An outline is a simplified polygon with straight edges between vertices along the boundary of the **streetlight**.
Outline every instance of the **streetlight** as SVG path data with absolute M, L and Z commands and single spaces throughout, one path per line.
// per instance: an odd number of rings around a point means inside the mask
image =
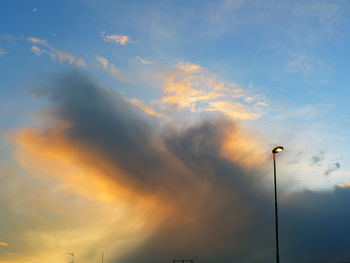
M 276 146 L 272 151 L 273 155 L 274 173 L 274 184 L 275 210 L 275 218 L 276 236 L 276 263 L 279 263 L 279 247 L 278 230 L 278 217 L 277 200 L 277 196 L 276 177 L 276 154 L 283 151 L 283 147 L 281 146 Z

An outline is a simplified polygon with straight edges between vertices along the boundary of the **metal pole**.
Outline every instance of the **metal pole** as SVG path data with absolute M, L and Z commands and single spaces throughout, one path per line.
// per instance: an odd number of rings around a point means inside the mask
M 68 254 L 73 257 L 72 258 L 72 259 L 71 263 L 74 263 L 74 253 L 66 253 Z
M 277 194 L 276 177 L 276 156 L 275 152 L 273 155 L 274 171 L 274 185 L 275 203 L 275 216 L 276 238 L 276 263 L 279 263 L 279 246 L 278 229 L 278 216 L 277 199 Z

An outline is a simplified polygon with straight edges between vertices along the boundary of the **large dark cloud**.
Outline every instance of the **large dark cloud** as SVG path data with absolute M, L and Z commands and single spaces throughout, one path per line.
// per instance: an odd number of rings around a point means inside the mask
M 96 151 L 124 171 L 128 178 L 123 179 L 112 176 L 116 180 L 130 181 L 134 185 L 149 194 L 156 193 L 174 207 L 174 212 L 156 228 L 155 232 L 142 244 L 136 247 L 119 262 L 133 263 L 144 262 L 170 262 L 174 258 L 192 258 L 197 262 L 273 262 L 275 253 L 273 201 L 271 175 L 271 187 L 265 187 L 263 181 L 264 176 L 258 167 L 248 169 L 221 156 L 220 149 L 224 139 L 224 131 L 237 129 L 235 124 L 226 119 L 203 121 L 183 130 L 163 127 L 150 117 L 144 116 L 120 97 L 99 87 L 87 77 L 79 73 L 60 75 L 46 91 L 53 104 L 56 116 L 71 125 L 64 132 L 67 137 L 88 146 L 91 150 Z M 350 190 L 338 188 L 332 193 L 304 192 L 289 194 L 280 204 L 281 250 L 281 262 L 300 262 L 320 260 L 344 260 L 349 258 L 350 230 L 349 224 L 350 212 L 347 208 L 350 195 Z

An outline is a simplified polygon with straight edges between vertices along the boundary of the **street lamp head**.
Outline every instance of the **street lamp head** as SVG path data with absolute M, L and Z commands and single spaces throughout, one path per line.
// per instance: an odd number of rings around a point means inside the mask
M 275 154 L 283 151 L 283 147 L 282 146 L 279 146 L 275 147 L 272 151 L 273 154 Z

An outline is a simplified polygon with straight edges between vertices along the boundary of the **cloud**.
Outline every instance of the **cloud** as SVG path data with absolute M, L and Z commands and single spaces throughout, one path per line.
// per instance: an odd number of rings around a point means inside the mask
M 208 215 L 202 215 L 209 221 L 213 219 L 210 214 L 230 206 L 238 206 L 237 200 L 226 202 L 226 195 L 230 196 L 231 190 L 223 186 L 225 181 L 230 185 L 232 180 L 241 186 L 246 184 L 243 159 L 249 159 L 252 154 L 247 153 L 234 159 L 235 165 L 227 157 L 220 157 L 223 150 L 222 141 L 227 137 L 223 132 L 227 130 L 239 130 L 233 123 L 225 119 L 199 124 L 180 132 L 171 128 L 165 133 L 159 131 L 156 124 L 136 112 L 131 105 L 119 97 L 112 96 L 85 77 L 75 72 L 59 78 L 50 84 L 47 94 L 52 103 L 53 123 L 49 124 L 47 129 L 28 128 L 21 131 L 15 136 L 19 147 L 16 155 L 18 160 L 25 169 L 36 174 L 41 174 L 58 178 L 70 190 L 88 199 L 104 202 L 110 202 L 118 204 L 118 200 L 127 200 L 127 211 L 132 214 L 136 213 L 133 202 L 140 202 L 142 210 L 141 217 L 144 226 L 136 232 L 146 239 L 151 233 L 145 230 L 146 227 L 157 232 L 163 228 L 163 221 L 167 226 L 171 219 L 183 208 L 188 214 L 188 218 L 178 222 L 186 225 L 199 219 L 196 214 L 204 204 L 209 202 Z M 231 215 L 226 221 L 239 222 L 244 221 L 241 216 L 236 218 Z M 216 177 L 216 173 L 222 173 L 224 181 Z M 238 178 L 231 178 L 230 174 L 237 174 Z M 211 201 L 212 194 L 217 196 Z M 203 221 L 203 228 L 208 224 Z M 190 212 L 192 207 L 195 212 Z M 192 191 L 196 193 L 194 198 Z
M 131 43 L 131 41 L 129 37 L 125 35 L 119 35 L 115 34 L 109 35 L 105 35 L 105 32 L 102 32 L 101 35 L 102 39 L 107 42 L 113 42 L 121 45 L 125 45 L 129 43 Z
M 107 70 L 108 68 L 108 60 L 106 58 L 98 56 L 96 56 L 96 60 L 100 62 L 103 67 L 103 68 Z
M 288 73 L 301 73 L 307 75 L 311 75 L 315 73 L 316 72 L 325 72 L 330 71 L 331 67 L 325 64 L 325 62 L 321 59 L 317 57 L 313 57 L 309 55 L 304 53 L 292 52 L 288 52 L 289 58 L 290 56 L 289 60 L 284 68 L 284 71 Z
M 128 81 L 128 78 L 120 72 L 120 70 L 116 68 L 114 64 L 109 63 L 107 59 L 103 57 L 99 56 L 96 56 L 96 60 L 102 65 L 105 70 L 109 72 L 109 74 L 122 81 Z
M 324 152 L 319 152 L 319 153 L 313 156 L 312 157 L 312 161 L 314 164 L 318 164 L 319 162 L 324 161 L 325 157 L 324 156 Z
M 41 226 L 48 224 L 55 218 L 59 222 L 66 218 L 70 219 L 64 227 L 58 225 L 59 231 L 54 231 L 50 228 L 37 227 L 30 239 L 40 240 L 40 244 L 61 240 L 60 249 L 66 248 L 62 243 L 69 242 L 81 251 L 99 247 L 104 239 L 109 249 L 111 262 L 163 262 L 180 257 L 192 258 L 197 262 L 252 262 L 259 263 L 273 261 L 275 250 L 273 197 L 270 158 L 270 149 L 255 136 L 246 132 L 229 118 L 219 117 L 186 125 L 181 124 L 163 125 L 137 110 L 120 96 L 100 87 L 88 77 L 77 72 L 71 72 L 52 79 L 43 94 L 50 102 L 50 116 L 44 128 L 34 127 L 21 129 L 13 136 L 17 145 L 16 158 L 25 170 L 36 176 L 36 182 L 57 179 L 55 191 L 48 192 L 38 191 L 41 197 L 33 201 L 27 210 L 21 218 L 29 217 L 28 211 L 32 211 L 34 204 L 40 207 Z M 287 192 L 279 188 L 281 260 L 287 263 L 318 260 L 347 260 L 348 253 L 350 212 L 346 208 L 350 193 L 350 188 L 340 187 L 331 192 Z M 74 234 L 75 242 L 71 243 L 71 232 L 80 222 L 81 226 Z M 95 261 L 84 254 L 85 263 Z M 53 194 L 58 202 L 52 208 Z M 55 217 L 47 212 L 55 213 L 60 212 L 60 217 Z M 199 70 L 194 67 L 187 67 L 191 72 Z M 46 195 L 51 196 L 49 200 L 42 198 Z
M 133 98 L 129 99 L 126 100 L 130 102 L 130 103 L 139 108 L 144 112 L 147 114 L 158 117 L 162 118 L 169 119 L 169 117 L 157 111 L 152 107 L 144 102 L 144 101 Z
M 139 56 L 138 57 L 137 55 L 136 60 L 145 65 L 153 65 L 156 63 L 153 61 L 147 60 Z
M 9 245 L 5 242 L 0 242 L 0 246 L 7 246 Z
M 4 56 L 7 52 L 5 51 L 0 47 L 0 57 Z
M 86 63 L 84 59 L 75 56 L 65 51 L 57 49 L 48 44 L 49 43 L 45 40 L 40 39 L 33 37 L 29 37 L 28 40 L 29 41 L 33 44 L 35 44 L 31 47 L 31 51 L 38 56 L 42 54 L 46 54 L 50 56 L 52 60 L 56 61 L 57 59 L 60 63 L 64 62 L 68 62 L 69 64 L 73 64 L 80 67 L 86 67 Z
M 161 101 L 162 104 L 174 106 L 178 109 L 189 109 L 193 112 L 213 111 L 220 112 L 234 119 L 254 119 L 260 116 L 262 112 L 259 108 L 269 105 L 263 96 L 249 94 L 249 92 L 242 89 L 235 83 L 226 82 L 218 80 L 215 74 L 211 73 L 205 68 L 199 65 L 187 62 L 177 63 L 175 71 L 168 73 L 167 79 L 163 91 L 164 95 Z
M 142 79 L 139 83 L 144 86 L 148 83 L 154 87 L 155 83 L 162 91 L 150 100 L 146 100 L 137 98 L 130 98 L 129 101 L 147 113 L 159 117 L 170 120 L 174 120 L 185 115 L 189 118 L 196 118 L 205 113 L 212 112 L 210 115 L 224 115 L 234 120 L 256 119 L 263 115 L 265 108 L 269 106 L 267 98 L 262 94 L 250 87 L 245 89 L 232 82 L 221 80 L 219 76 L 200 65 L 189 62 L 179 62 L 175 64 L 152 63 L 153 67 L 142 68 L 141 73 Z M 104 69 L 117 77 L 124 77 L 118 69 L 105 58 L 98 56 L 95 58 L 100 62 Z M 142 63 L 150 64 L 152 61 L 144 61 L 139 57 L 135 58 Z M 133 81 L 138 78 L 132 78 Z
M 216 101 L 214 102 L 210 102 L 207 111 L 217 111 L 222 112 L 226 114 L 234 119 L 244 119 L 242 120 L 249 119 L 257 119 L 260 115 L 256 113 L 254 113 L 246 106 L 236 102 L 232 101 Z
M 138 242 L 142 238 L 140 232 L 147 233 L 147 229 L 142 230 L 144 222 L 139 215 L 143 215 L 147 207 L 145 199 L 142 209 L 131 199 L 124 195 L 120 197 L 134 204 L 132 211 L 139 214 L 130 214 L 130 210 L 125 209 L 126 205 L 124 201 L 108 201 L 99 197 L 95 198 L 92 191 L 87 199 L 85 195 L 77 195 L 67 183 L 58 184 L 57 179 L 53 174 L 40 172 L 26 167 L 33 175 L 24 172 L 12 165 L 0 166 L 0 179 L 2 183 L 0 187 L 3 197 L 0 201 L 2 223 L 0 227 L 2 236 L 11 246 L 1 247 L 0 262 L 14 262 L 49 261 L 55 263 L 67 261 L 66 251 L 74 251 L 78 258 L 86 262 L 94 262 L 100 258 L 100 252 L 102 248 L 109 255 L 115 254 L 116 249 L 127 251 L 132 244 Z M 65 166 L 68 170 L 63 170 L 61 165 L 73 156 L 65 151 L 66 156 L 51 156 L 59 162 L 55 167 L 63 173 L 72 168 L 78 172 L 78 163 L 69 167 Z M 50 164 L 50 158 L 42 157 L 43 164 Z M 110 240 L 111 236 L 116 236 L 122 241 Z M 123 226 L 116 230 L 115 226 Z M 11 254 L 11 260 L 7 255 Z
M 29 37 L 28 40 L 34 44 L 40 44 L 46 46 L 48 46 L 48 42 L 46 40 L 42 40 L 34 37 Z
M 325 170 L 325 175 L 327 176 L 329 175 L 340 168 L 340 166 L 341 168 L 340 163 L 336 162 L 337 163 L 333 163 L 329 165 L 328 166 L 326 172 Z
M 350 239 L 349 237 L 350 229 L 346 223 L 350 218 L 349 210 L 344 208 L 350 195 L 350 187 L 336 187 L 332 192 L 325 192 L 305 191 L 292 194 L 283 201 L 280 217 L 281 235 L 281 244 L 285 243 L 281 248 L 281 257 L 288 262 L 335 262 L 348 261 L 350 257 L 348 250 L 345 248 Z

